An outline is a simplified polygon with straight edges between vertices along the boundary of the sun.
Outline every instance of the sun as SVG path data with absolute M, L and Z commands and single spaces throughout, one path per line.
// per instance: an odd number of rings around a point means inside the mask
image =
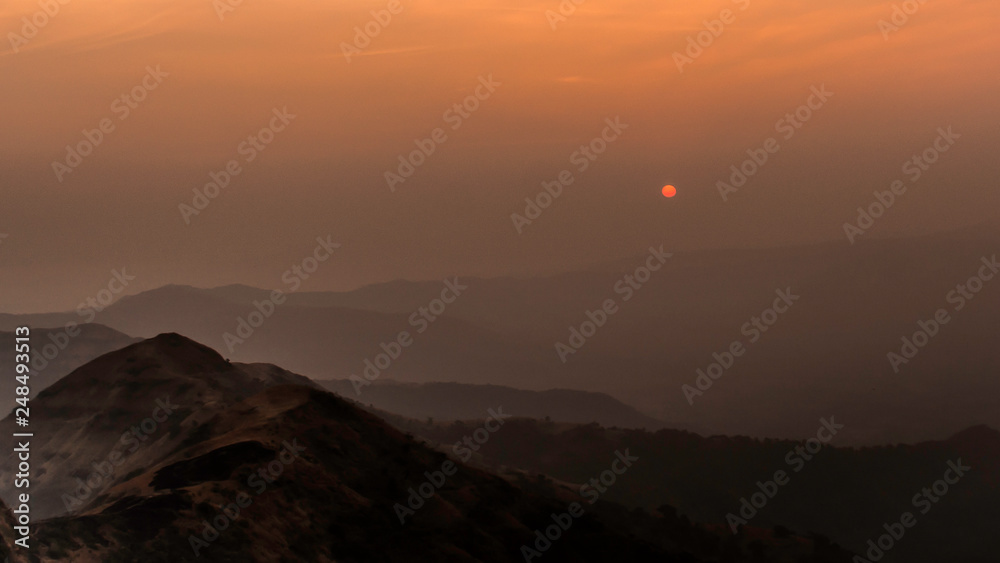
M 662 188 L 662 193 L 664 197 L 670 198 L 674 197 L 677 193 L 677 189 L 672 185 L 667 185 Z

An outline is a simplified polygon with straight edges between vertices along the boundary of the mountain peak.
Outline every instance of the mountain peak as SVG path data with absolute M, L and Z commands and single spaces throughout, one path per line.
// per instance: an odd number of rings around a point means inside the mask
M 164 333 L 99 357 L 92 363 L 69 375 L 66 379 L 72 379 L 79 371 L 88 371 L 97 377 L 114 375 L 114 381 L 122 377 L 137 376 L 152 370 L 183 374 L 233 371 L 233 366 L 215 350 L 177 333 Z M 85 369 L 91 366 L 98 369 Z
M 122 352 L 131 348 L 140 349 L 145 348 L 165 352 L 176 355 L 179 352 L 185 352 L 195 354 L 202 354 L 222 359 L 220 354 L 211 348 L 177 333 L 170 332 L 168 333 L 162 333 L 154 337 L 145 340 L 122 350 Z
M 41 392 L 31 402 L 39 411 L 31 420 L 33 430 L 47 437 L 40 456 L 51 462 L 41 465 L 42 471 L 33 483 L 48 492 L 38 496 L 34 509 L 44 517 L 60 515 L 67 510 L 60 495 L 72 489 L 81 467 L 87 467 L 95 459 L 107 459 L 111 450 L 131 452 L 126 446 L 131 435 L 136 443 L 135 452 L 120 469 L 121 474 L 157 463 L 161 457 L 183 446 L 191 431 L 230 407 L 271 387 L 284 386 L 289 387 L 272 395 L 265 394 L 258 400 L 260 413 L 276 414 L 309 403 L 309 388 L 319 389 L 311 380 L 268 364 L 232 364 L 209 347 L 176 333 L 165 333 L 103 355 L 75 370 Z M 0 478 L 15 471 L 8 461 L 0 463 Z

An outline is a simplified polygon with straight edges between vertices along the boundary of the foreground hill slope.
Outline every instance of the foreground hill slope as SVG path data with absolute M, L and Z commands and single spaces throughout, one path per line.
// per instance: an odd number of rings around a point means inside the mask
M 38 429 L 41 459 L 58 459 L 70 476 L 90 471 L 90 461 L 103 459 L 114 428 L 144 413 L 162 394 L 170 394 L 170 403 L 180 405 L 108 481 L 93 500 L 71 513 L 34 523 L 31 554 L 15 551 L 12 561 L 136 562 L 237 561 L 396 562 L 523 562 L 522 545 L 535 545 L 535 531 L 553 525 L 552 514 L 561 515 L 581 496 L 549 481 L 520 475 L 517 483 L 462 464 L 418 442 L 369 413 L 295 375 L 272 367 L 231 364 L 210 349 L 172 333 L 105 355 L 75 371 L 37 397 Z M 754 561 L 836 563 L 850 561 L 847 554 L 826 543 L 795 536 L 777 538 L 762 530 L 751 540 L 676 518 L 628 510 L 602 500 L 587 508 L 544 551 L 544 561 L 567 562 L 637 561 L 642 562 Z M 430 478 L 435 491 L 401 523 L 397 507 Z M 55 498 L 62 484 L 41 477 L 60 468 L 47 464 L 32 490 L 42 498 Z M 427 476 L 453 466 L 446 480 Z
M 311 380 L 271 366 L 235 364 L 226 361 L 214 351 L 175 334 L 165 334 L 98 357 L 51 385 L 31 400 L 30 430 L 36 437 L 32 451 L 33 473 L 33 508 L 37 517 L 48 517 L 79 510 L 94 501 L 114 478 L 146 467 L 183 442 L 197 425 L 218 410 L 273 385 L 292 384 L 315 387 Z M 0 480 L 10 483 L 16 470 L 16 458 L 4 457 L 0 462 Z M 10 505 L 13 501 L 13 489 L 0 489 L 0 497 Z M 12 413 L 4 421 L 5 427 L 15 428 Z

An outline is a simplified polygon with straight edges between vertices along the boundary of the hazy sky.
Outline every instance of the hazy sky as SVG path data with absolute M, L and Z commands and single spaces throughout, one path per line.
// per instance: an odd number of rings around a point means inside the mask
M 559 1 L 401 0 L 386 26 L 370 21 L 391 3 L 245 0 L 221 19 L 212 0 L 70 0 L 36 30 L 23 22 L 41 10 L 35 0 L 15 0 L 0 7 L 0 106 L 3 116 L 0 155 L 0 312 L 69 309 L 107 284 L 112 268 L 137 276 L 130 293 L 174 282 L 211 287 L 235 282 L 278 288 L 282 272 L 312 252 L 317 235 L 343 244 L 303 289 L 345 289 L 394 278 L 437 278 L 449 273 L 493 275 L 545 272 L 643 252 L 651 243 L 676 249 L 782 244 L 845 239 L 842 226 L 898 178 L 909 188 L 866 237 L 928 232 L 997 219 L 1000 134 L 997 101 L 1000 7 L 995 0 L 928 1 L 885 38 L 878 22 L 893 17 L 893 2 L 848 1 L 818 3 L 783 0 L 700 0 L 684 2 L 588 0 L 558 21 Z M 716 184 L 772 136 L 780 147 L 745 185 L 723 202 Z M 567 169 L 574 182 L 519 235 L 510 217 Z M 188 224 L 179 208 L 233 159 L 240 164 L 240 174 Z M 393 193 L 384 175 L 439 127 L 445 140 Z M 917 181 L 909 180 L 902 164 L 934 144 L 940 127 L 961 135 Z M 628 126 L 584 171 L 574 152 L 599 136 L 615 117 Z M 809 100 L 812 86 L 834 93 L 788 139 L 779 121 Z M 52 168 L 103 122 L 110 132 L 70 173 Z M 679 70 L 676 55 L 727 8 L 730 22 Z M 273 124 L 283 128 L 250 163 L 246 138 Z M 376 35 L 348 61 L 342 49 L 367 25 Z M 482 97 L 460 122 L 452 106 L 478 91 Z M 272 119 L 275 107 L 297 116 L 286 125 Z M 668 200 L 659 193 L 665 182 L 678 186 L 678 196 Z M 142 102 L 120 98 L 136 90 Z

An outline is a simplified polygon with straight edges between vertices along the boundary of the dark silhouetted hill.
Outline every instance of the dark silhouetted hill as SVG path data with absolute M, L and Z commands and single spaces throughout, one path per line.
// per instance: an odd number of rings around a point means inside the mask
M 111 478 L 104 489 L 77 512 L 33 522 L 31 561 L 118 562 L 251 561 L 426 562 L 522 562 L 521 545 L 535 541 L 535 530 L 552 525 L 552 515 L 564 512 L 580 495 L 548 479 L 523 475 L 505 479 L 459 463 L 456 470 L 403 526 L 393 508 L 449 459 L 334 394 L 317 389 L 310 381 L 274 367 L 231 364 L 207 347 L 175 334 L 165 334 L 105 355 L 73 372 L 38 396 L 36 437 L 39 475 L 32 484 L 32 498 L 51 499 L 63 492 L 62 477 L 92 472 L 91 460 L 104 460 L 119 431 L 144 415 L 164 394 L 179 406 Z M 823 563 L 847 563 L 850 555 L 827 542 L 755 529 L 746 536 L 734 537 L 675 515 L 632 510 L 602 500 L 585 510 L 544 555 L 544 560 L 563 563 L 621 561 L 654 562 L 745 561 Z M 0 479 L 9 482 L 8 469 Z
M 717 436 L 709 437 L 673 430 L 647 431 L 600 428 L 597 424 L 572 426 L 519 418 L 511 421 L 477 451 L 477 462 L 494 469 L 515 468 L 532 473 L 542 473 L 571 483 L 584 483 L 608 464 L 608 452 L 627 448 L 644 461 L 607 492 L 607 498 L 630 507 L 652 509 L 668 504 L 693 520 L 725 526 L 727 514 L 739 511 L 742 499 L 759 491 L 757 483 L 772 480 L 776 471 L 784 470 L 791 478 L 749 524 L 764 527 L 782 526 L 800 532 L 814 531 L 837 539 L 846 547 L 860 553 L 866 549 L 866 542 L 883 534 L 882 524 L 898 522 L 903 511 L 913 512 L 919 524 L 885 557 L 884 562 L 926 563 L 953 561 L 987 563 L 1000 551 L 1000 432 L 985 426 L 972 427 L 945 440 L 917 444 L 855 448 L 840 447 L 836 437 L 814 456 L 794 451 L 805 444 L 789 441 Z M 449 447 L 478 425 L 477 421 L 434 422 L 389 418 L 400 428 Z M 914 506 L 913 497 L 940 480 L 957 459 L 972 469 L 922 515 L 925 505 Z M 849 425 L 851 421 L 834 416 L 836 422 Z

